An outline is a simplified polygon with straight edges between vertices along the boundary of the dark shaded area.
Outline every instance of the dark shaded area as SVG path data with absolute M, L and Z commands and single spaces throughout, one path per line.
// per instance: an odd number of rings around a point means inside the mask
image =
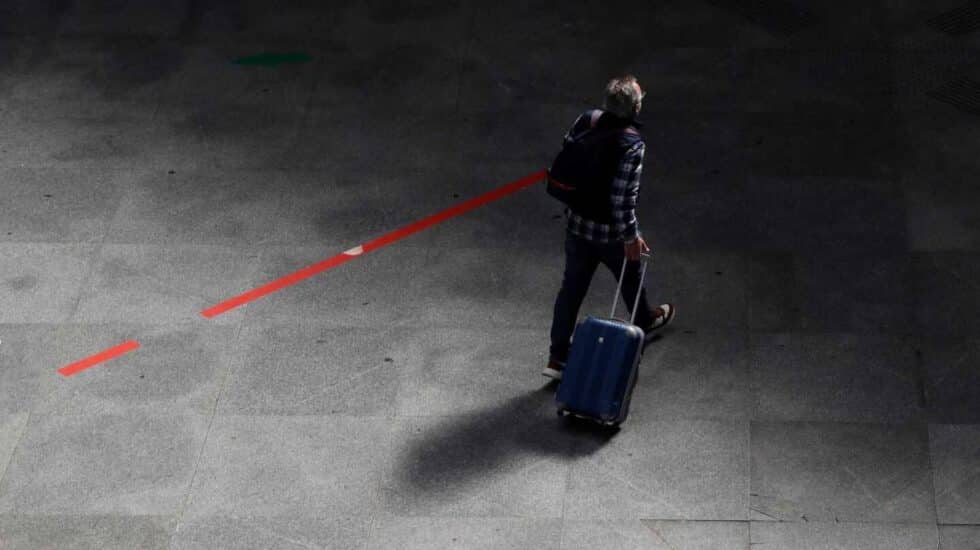
M 582 457 L 593 453 L 615 436 L 616 430 L 603 429 L 590 422 L 569 417 L 560 420 L 556 414 L 547 415 L 553 407 L 556 383 L 551 383 L 539 390 L 515 397 L 490 410 L 477 411 L 458 420 L 450 420 L 432 429 L 432 434 L 415 440 L 401 461 L 396 476 L 400 484 L 421 492 L 459 489 L 484 477 L 507 470 L 513 464 L 522 462 L 529 455 L 535 457 Z
M 768 31 L 778 35 L 791 35 L 817 23 L 816 17 L 806 8 L 802 2 L 794 2 L 787 0 L 709 0 L 710 3 L 739 15 L 754 23 L 763 27 Z

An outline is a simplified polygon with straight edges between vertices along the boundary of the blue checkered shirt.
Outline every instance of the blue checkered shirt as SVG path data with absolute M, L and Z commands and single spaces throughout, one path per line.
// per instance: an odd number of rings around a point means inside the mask
M 568 219 L 567 231 L 573 234 L 599 244 L 618 242 L 631 242 L 639 236 L 635 209 L 640 189 L 640 183 L 645 146 L 643 141 L 639 141 L 624 154 L 612 184 L 611 193 L 614 220 L 612 224 L 599 223 L 583 217 L 566 208 L 565 213 Z M 592 117 L 593 110 L 580 115 L 573 126 L 573 129 L 586 117 Z M 570 141 L 573 130 L 569 130 L 564 139 Z

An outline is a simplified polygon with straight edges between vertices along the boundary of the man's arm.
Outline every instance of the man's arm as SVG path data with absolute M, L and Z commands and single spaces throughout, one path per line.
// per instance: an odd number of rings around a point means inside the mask
M 625 243 L 629 243 L 635 241 L 639 235 L 635 210 L 639 192 L 645 146 L 641 141 L 628 150 L 621 161 L 612 185 L 612 208 L 614 221 L 613 226 L 615 230 Z

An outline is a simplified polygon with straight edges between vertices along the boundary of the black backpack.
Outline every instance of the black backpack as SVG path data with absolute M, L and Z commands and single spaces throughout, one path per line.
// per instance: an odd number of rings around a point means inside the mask
M 571 135 L 555 158 L 551 168 L 547 171 L 547 193 L 569 206 L 572 211 L 591 220 L 602 223 L 612 223 L 610 197 L 611 176 L 603 162 L 603 148 L 608 139 L 624 132 L 637 133 L 635 129 L 628 127 L 617 127 L 597 129 L 596 124 L 603 113 L 597 109 L 592 114 L 585 128 Z

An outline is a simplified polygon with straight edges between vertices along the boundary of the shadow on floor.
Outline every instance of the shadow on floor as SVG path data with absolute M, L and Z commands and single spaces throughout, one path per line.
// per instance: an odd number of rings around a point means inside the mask
M 619 428 L 604 428 L 588 421 L 568 417 L 558 418 L 554 395 L 559 383 L 553 381 L 537 390 L 516 396 L 500 405 L 448 420 L 433 428 L 425 429 L 419 439 L 412 441 L 396 466 L 395 478 L 401 487 L 419 492 L 430 492 L 456 489 L 505 472 L 518 470 L 540 459 L 554 458 L 569 460 L 590 455 L 612 440 L 618 432 Z

